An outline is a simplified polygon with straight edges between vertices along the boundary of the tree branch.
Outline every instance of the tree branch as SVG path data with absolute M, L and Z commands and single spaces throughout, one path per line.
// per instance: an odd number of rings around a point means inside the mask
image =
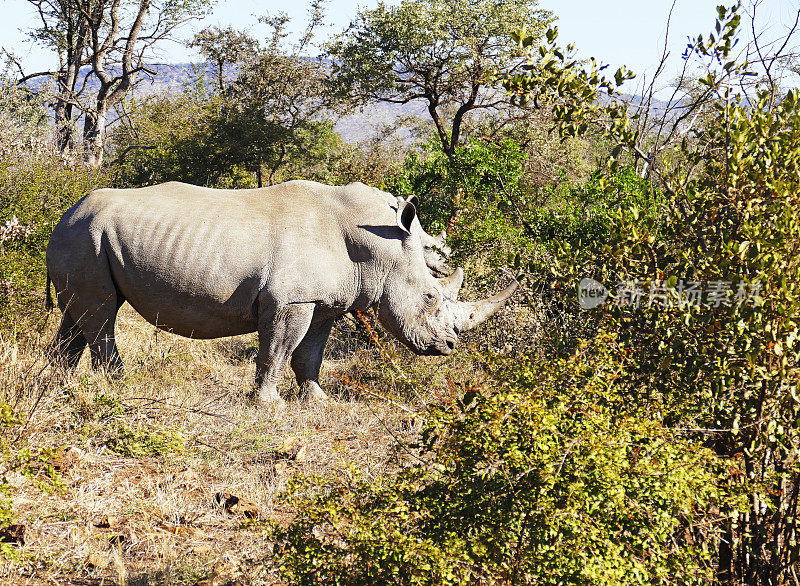
M 108 163 L 108 166 L 113 166 L 122 163 L 129 152 L 133 150 L 151 150 L 157 148 L 156 146 L 152 145 L 131 145 L 126 147 L 118 157 Z

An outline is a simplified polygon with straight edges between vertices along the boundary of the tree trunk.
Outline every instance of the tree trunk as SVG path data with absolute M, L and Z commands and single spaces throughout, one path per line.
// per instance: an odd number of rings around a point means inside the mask
M 73 102 L 75 95 L 75 87 L 79 76 L 81 59 L 85 44 L 85 27 L 81 27 L 75 47 L 70 47 L 67 56 L 67 65 L 60 73 L 57 80 L 57 91 L 56 104 L 54 110 L 54 120 L 56 131 L 56 145 L 60 153 L 73 149 L 74 144 L 74 132 L 72 116 Z
M 274 185 L 274 181 L 275 175 L 283 163 L 287 154 L 287 147 L 285 143 L 281 143 L 281 153 L 279 157 L 275 163 L 271 168 L 269 178 L 269 184 L 270 186 Z
M 107 112 L 104 105 L 98 104 L 97 112 L 86 112 L 83 136 L 84 144 L 84 158 L 86 163 L 94 167 L 101 167 L 103 160 L 103 149 L 104 145 L 105 129 L 107 121 Z
M 65 152 L 69 150 L 73 147 L 74 141 L 72 122 L 72 105 L 61 99 L 57 99 L 54 109 L 54 121 L 56 133 L 56 146 L 59 152 Z
M 99 81 L 100 85 L 93 109 L 86 112 L 83 136 L 84 142 L 84 156 L 87 164 L 98 167 L 102 164 L 108 111 L 118 103 L 134 85 L 138 68 L 134 63 L 135 46 L 146 17 L 150 9 L 152 0 L 138 0 L 139 4 L 136 17 L 127 35 L 119 30 L 118 12 L 120 7 L 120 0 L 116 0 L 110 7 L 109 18 L 112 24 L 105 40 L 101 41 L 100 34 L 105 18 L 95 18 L 88 25 L 91 32 L 91 40 L 90 45 L 92 69 Z M 106 69 L 105 59 L 118 40 L 124 40 L 124 48 L 120 54 L 121 72 L 112 75 Z M 99 3 L 96 7 L 103 16 L 103 4 Z
M 733 539 L 733 532 L 731 528 L 731 522 L 728 518 L 725 522 L 725 528 L 719 546 L 719 559 L 716 574 L 716 581 L 719 586 L 730 586 L 734 584 L 733 573 L 733 562 L 734 562 L 732 545 Z

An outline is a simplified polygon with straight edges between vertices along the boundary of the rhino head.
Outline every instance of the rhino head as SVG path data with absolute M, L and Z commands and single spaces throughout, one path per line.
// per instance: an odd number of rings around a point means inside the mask
M 516 290 L 518 284 L 515 280 L 503 290 L 490 298 L 475 302 L 458 301 L 458 296 L 464 277 L 463 269 L 458 268 L 449 276 L 441 278 L 433 277 L 425 254 L 424 243 L 417 233 L 416 209 L 412 201 L 402 201 L 397 209 L 398 225 L 401 231 L 401 256 L 388 276 L 377 310 L 378 319 L 385 328 L 414 352 L 421 355 L 449 355 L 454 351 L 459 334 L 475 327 L 496 313 Z

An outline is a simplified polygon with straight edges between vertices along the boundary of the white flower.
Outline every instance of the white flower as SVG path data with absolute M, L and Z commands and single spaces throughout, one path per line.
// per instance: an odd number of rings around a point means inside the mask
M 33 234 L 36 230 L 34 226 L 20 224 L 18 218 L 14 215 L 10 220 L 6 221 L 5 225 L 0 226 L 0 244 L 14 240 L 22 240 Z

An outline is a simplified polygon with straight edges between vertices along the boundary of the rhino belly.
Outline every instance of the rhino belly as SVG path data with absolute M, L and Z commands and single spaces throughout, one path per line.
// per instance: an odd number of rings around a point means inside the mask
M 158 275 L 138 271 L 127 273 L 115 280 L 122 295 L 140 315 L 157 327 L 187 337 L 204 339 L 238 335 L 257 331 L 257 310 L 256 306 L 257 284 L 243 282 L 238 292 L 234 290 L 226 300 L 221 298 L 221 290 L 209 291 L 196 287 L 185 287 L 198 283 L 176 282 L 164 282 Z M 241 295 L 252 286 L 255 291 L 252 295 Z
M 137 287 L 123 286 L 119 288 L 124 297 L 139 314 L 152 324 L 164 330 L 190 338 L 205 339 L 239 335 L 254 332 L 257 328 L 256 310 L 254 303 L 249 310 L 223 303 L 219 303 L 216 299 L 187 292 L 175 287 L 151 286 L 145 292 Z
M 173 241 L 170 246 L 144 245 L 134 238 L 127 239 L 118 236 L 109 240 L 109 264 L 115 284 L 126 301 L 149 322 L 162 329 L 190 338 L 213 338 L 244 334 L 257 331 L 257 301 L 262 282 L 261 270 L 255 263 L 251 263 L 227 250 L 223 253 L 218 248 L 195 246 L 188 248 Z

